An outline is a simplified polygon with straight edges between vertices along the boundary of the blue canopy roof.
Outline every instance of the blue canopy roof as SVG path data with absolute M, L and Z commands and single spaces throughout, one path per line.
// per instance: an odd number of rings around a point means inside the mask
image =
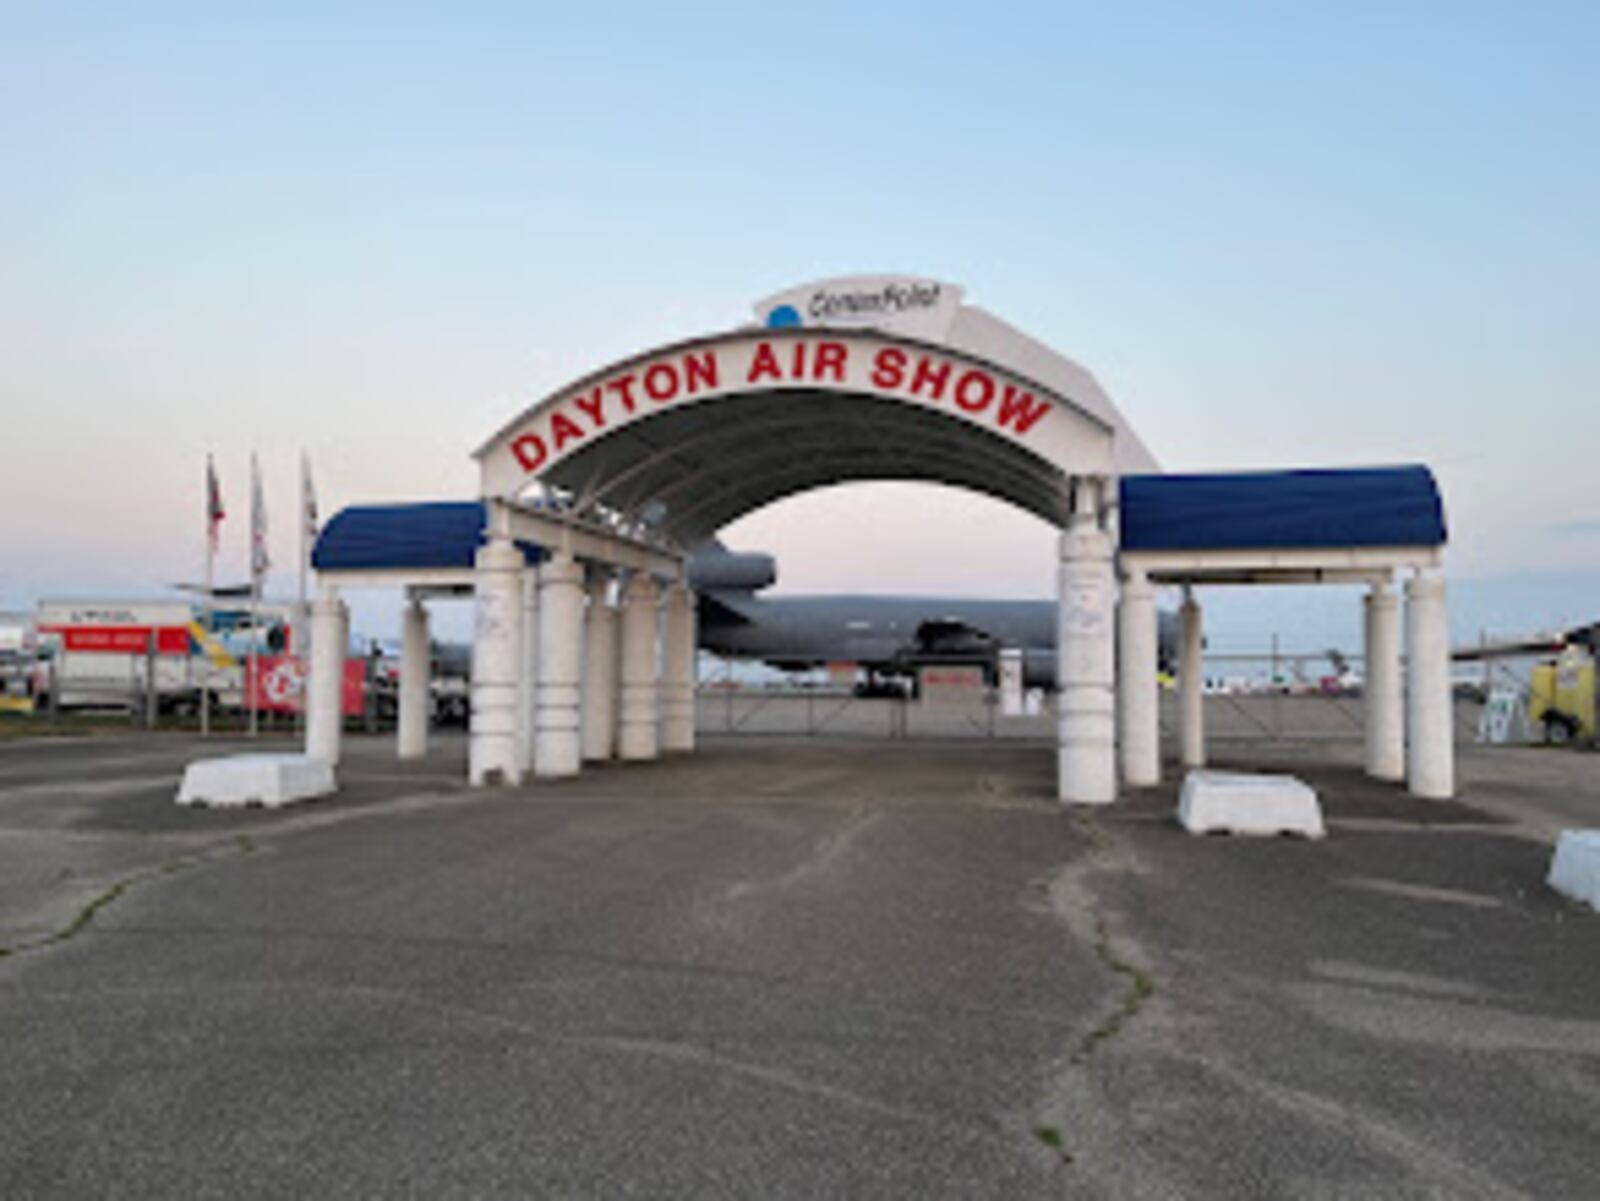
M 487 511 L 481 501 L 352 506 L 342 510 L 325 525 L 313 550 L 312 565 L 319 570 L 401 569 L 414 568 L 472 568 L 477 549 L 483 545 Z M 543 554 L 533 543 L 518 542 L 528 563 L 537 563 Z
M 1310 470 L 1192 475 L 1162 474 L 1121 478 L 1121 549 L 1132 551 L 1184 551 L 1407 547 L 1436 547 L 1447 541 L 1442 505 L 1432 474 L 1424 465 L 1387 468 Z M 472 568 L 477 549 L 484 543 L 485 506 L 479 501 L 353 506 L 340 511 L 324 528 L 313 551 L 313 566 L 321 570 L 373 570 L 419 568 Z M 539 562 L 543 553 L 534 543 L 518 542 L 529 564 Z
M 1441 546 L 1447 539 L 1441 500 L 1433 476 L 1424 465 L 1381 468 L 1278 471 L 1217 474 L 1162 474 L 1121 478 L 1121 549 L 1132 551 L 1179 551 Z

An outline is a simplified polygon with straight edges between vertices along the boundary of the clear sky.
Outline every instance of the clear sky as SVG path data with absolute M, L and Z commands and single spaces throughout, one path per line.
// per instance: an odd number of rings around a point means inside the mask
M 0 604 L 30 604 L 39 593 L 146 593 L 200 572 L 203 456 L 215 452 L 231 511 L 225 566 L 243 569 L 247 455 L 257 449 L 267 470 L 278 564 L 291 565 L 295 455 L 310 450 L 326 512 L 351 501 L 470 495 L 470 450 L 511 413 L 570 378 L 647 345 L 748 320 L 752 299 L 806 278 L 863 271 L 908 271 L 963 283 L 969 298 L 1089 366 L 1170 470 L 1425 461 L 1439 473 L 1453 530 L 1450 570 L 1457 582 L 1558 579 L 1561 614 L 1600 616 L 1600 512 L 1600 5 L 1588 3 L 562 5 L 0 3 Z M 801 499 L 740 522 L 731 540 L 778 551 L 787 588 L 1046 594 L 1052 585 L 1048 532 L 990 503 L 883 486 Z M 841 513 L 859 537 L 838 544 Z

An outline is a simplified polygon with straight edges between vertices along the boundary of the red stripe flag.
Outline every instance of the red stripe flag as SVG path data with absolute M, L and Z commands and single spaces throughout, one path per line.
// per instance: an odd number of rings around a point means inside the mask
M 207 529 L 209 541 L 212 551 L 216 551 L 219 541 L 220 525 L 225 516 L 225 512 L 220 491 L 220 486 L 211 457 L 208 454 L 206 472 L 207 504 Z

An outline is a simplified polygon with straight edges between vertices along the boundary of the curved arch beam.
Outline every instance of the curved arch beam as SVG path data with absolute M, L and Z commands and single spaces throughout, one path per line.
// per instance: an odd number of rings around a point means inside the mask
M 702 489 L 722 493 L 760 487 L 763 477 L 775 468 L 876 456 L 907 469 L 920 463 L 944 476 L 954 463 L 963 479 L 975 473 L 1002 482 L 1030 479 L 1056 482 L 1060 474 L 997 440 L 975 438 L 965 432 L 954 438 L 948 429 L 931 428 L 926 421 L 918 425 L 902 410 L 897 420 L 841 419 L 837 417 L 805 423 L 784 423 L 770 428 L 758 425 L 739 438 L 720 438 L 709 446 L 690 435 L 682 439 L 686 452 L 709 451 L 717 464 L 714 470 L 690 473 L 662 471 L 633 477 L 627 490 L 607 494 L 606 500 L 627 511 L 655 499 L 674 509 L 683 492 Z M 892 417 L 896 411 L 888 406 L 877 406 Z M 1005 492 L 1005 488 L 992 486 L 987 490 Z
M 483 495 L 512 498 L 537 480 L 579 488 L 600 478 L 558 479 L 561 465 L 587 448 L 607 443 L 655 414 L 697 408 L 703 401 L 729 400 L 725 413 L 736 422 L 740 402 L 787 391 L 894 404 L 942 418 L 959 427 L 1007 442 L 1034 461 L 1060 474 L 1114 475 L 1111 427 L 1082 406 L 998 365 L 955 350 L 879 333 L 801 328 L 792 330 L 746 330 L 700 339 L 652 351 L 596 373 L 530 407 L 478 450 Z M 619 474 L 630 464 L 616 463 L 611 469 Z
M 941 476 L 920 468 L 863 465 L 858 469 L 840 467 L 824 480 L 810 474 L 793 474 L 774 478 L 758 498 L 743 496 L 732 503 L 723 498 L 709 499 L 667 521 L 674 536 L 685 545 L 691 545 L 712 535 L 737 518 L 773 503 L 817 488 L 855 482 L 885 481 L 934 482 L 988 496 L 1014 504 L 1052 524 L 1060 524 L 1062 506 L 1057 497 L 1039 492 L 1024 500 L 1017 495 L 998 492 L 985 482 L 967 478 Z
M 1028 470 L 1025 465 L 1009 464 L 1007 470 L 992 470 L 990 464 L 972 462 L 956 448 L 913 446 L 886 453 L 869 448 L 837 449 L 820 456 L 792 455 L 780 447 L 760 457 L 739 461 L 727 481 L 697 492 L 682 483 L 653 497 L 666 505 L 665 525 L 676 535 L 688 516 L 724 507 L 735 515 L 771 503 L 776 488 L 823 486 L 847 480 L 920 478 L 979 491 L 1028 509 L 1046 520 L 1059 523 L 1063 518 L 1061 478 Z M 678 505 L 679 498 L 689 501 L 687 507 Z

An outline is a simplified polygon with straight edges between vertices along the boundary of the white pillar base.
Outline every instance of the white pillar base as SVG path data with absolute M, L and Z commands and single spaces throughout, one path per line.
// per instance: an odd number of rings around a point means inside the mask
M 431 703 L 431 661 L 428 611 L 421 601 L 411 600 L 402 614 L 402 640 L 397 723 L 397 752 L 400 759 L 418 759 L 426 756 Z
M 525 564 L 522 553 L 508 538 L 496 535 L 477 551 L 475 582 L 476 618 L 472 668 L 469 752 L 469 783 L 478 787 L 497 779 L 508 784 L 520 784 L 523 772 L 518 733 L 522 658 L 521 635 L 521 577 Z
M 1105 804 L 1116 800 L 1114 584 L 1111 537 L 1099 526 L 1093 490 L 1086 481 L 1079 481 L 1076 511 L 1060 540 L 1058 639 L 1058 794 L 1061 801 L 1073 804 Z
M 618 613 L 609 598 L 611 580 L 608 574 L 591 582 L 585 622 L 585 652 L 582 724 L 582 756 L 587 761 L 605 761 L 615 757 L 617 740 L 618 674 Z
M 1406 777 L 1403 685 L 1400 656 L 1400 617 L 1398 596 L 1385 584 L 1378 584 L 1363 598 L 1366 638 L 1363 691 L 1365 723 L 1365 770 L 1370 777 L 1380 780 L 1398 782 Z
M 682 583 L 667 589 L 664 607 L 664 625 L 665 643 L 663 650 L 661 749 L 667 752 L 688 752 L 695 748 L 696 605 L 694 593 Z
M 583 570 L 569 553 L 563 552 L 544 563 L 540 570 L 539 627 L 539 678 L 535 770 L 540 777 L 555 778 L 577 775 L 581 768 L 580 716 L 583 631 Z
M 627 583 L 621 614 L 621 678 L 618 748 L 620 759 L 632 761 L 650 760 L 658 757 L 658 666 L 657 587 L 653 579 L 643 572 L 636 572 Z
M 348 612 L 334 587 L 322 586 L 312 606 L 310 676 L 307 686 L 306 755 L 332 767 L 340 761 L 343 717 L 343 673 L 348 641 Z
M 535 567 L 525 567 L 522 578 L 522 629 L 523 669 L 519 700 L 519 751 L 525 775 L 535 775 L 536 758 L 539 669 L 539 570 Z
M 1419 797 L 1448 800 L 1454 794 L 1454 734 L 1447 607 L 1445 582 L 1432 572 L 1420 572 L 1406 584 L 1408 707 L 1407 773 L 1409 791 Z
M 1119 608 L 1120 657 L 1117 665 L 1120 712 L 1120 743 L 1123 780 L 1129 787 L 1148 787 L 1160 783 L 1159 681 L 1158 676 L 1158 634 L 1155 590 L 1143 572 L 1130 575 L 1123 583 Z
M 1202 611 L 1197 601 L 1187 596 L 1180 610 L 1180 663 L 1179 668 L 1181 763 L 1185 769 L 1202 768 L 1206 760 L 1203 714 L 1203 699 L 1204 693 Z

